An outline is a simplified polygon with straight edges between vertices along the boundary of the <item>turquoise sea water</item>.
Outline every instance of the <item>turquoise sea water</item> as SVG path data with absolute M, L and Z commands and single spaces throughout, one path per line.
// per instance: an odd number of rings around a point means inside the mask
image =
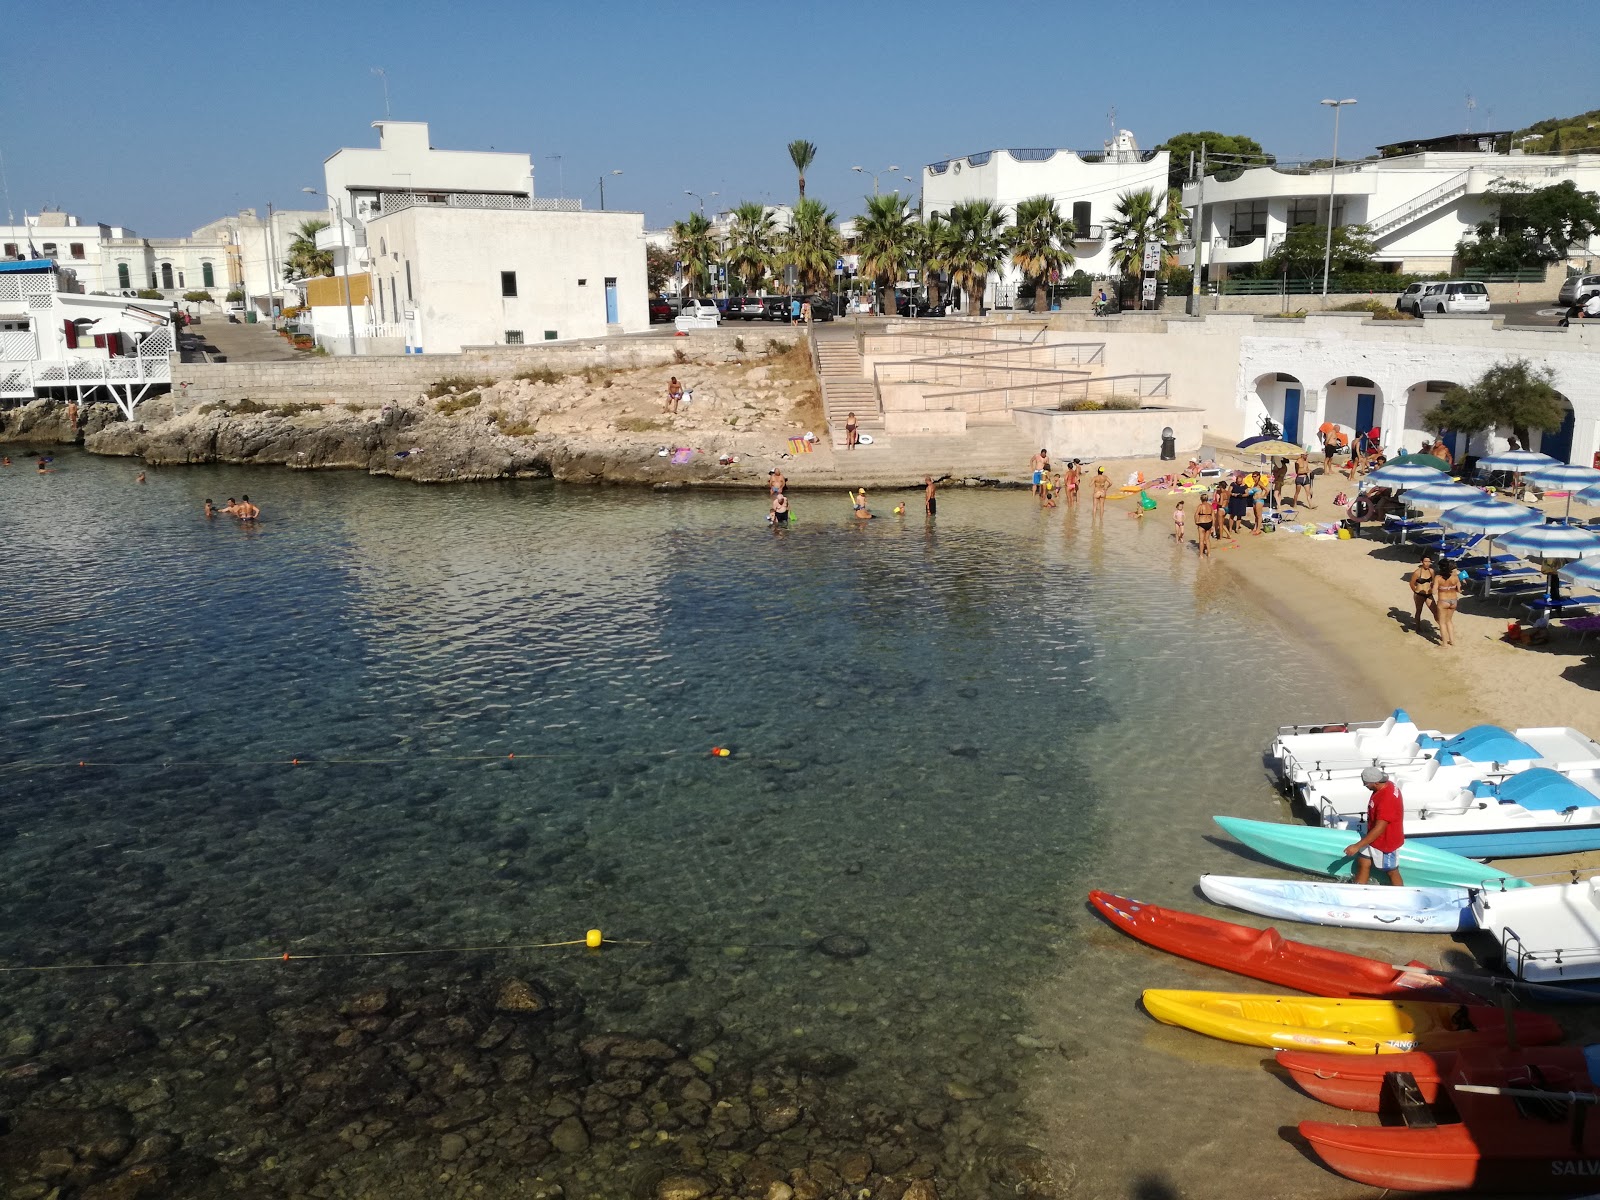
M 1039 1053 L 1035 986 L 1073 969 L 1084 893 L 1107 861 L 1141 861 L 1113 844 L 1135 805 L 1151 820 L 1220 810 L 1194 794 L 1265 796 L 1254 762 L 1270 725 L 1309 714 L 1258 614 L 1211 586 L 1165 520 L 1038 511 L 1026 493 L 947 493 L 939 515 L 850 522 L 845 497 L 798 495 L 795 527 L 774 537 L 755 495 L 665 495 L 523 483 L 432 489 L 350 475 L 183 468 L 134 484 L 134 465 L 67 453 L 44 478 L 25 460 L 1 474 L 0 737 L 0 960 L 10 965 L 154 962 L 470 947 L 472 952 L 0 975 L 0 1092 L 13 1116 L 0 1158 L 14 1189 L 118 1177 L 143 1151 L 94 1155 L 37 1114 L 108 1109 L 130 1144 L 160 1132 L 164 1194 L 387 1195 L 646 1195 L 663 1170 L 694 1170 L 733 1196 L 768 1168 L 856 1186 L 840 1160 L 865 1148 L 878 1176 L 935 1175 L 953 1195 L 1053 1195 L 1029 1080 L 1072 1063 Z M 1248 678 L 1254 715 L 1217 744 L 1184 696 Z M 201 500 L 249 493 L 264 511 L 259 528 L 200 518 Z M 668 1049 L 619 1062 L 589 1039 L 608 1031 L 657 1040 Z M 634 946 L 501 951 L 480 948 L 578 939 L 591 926 Z M 53 1141 L 74 1145 L 72 1175 L 40 1176 L 32 1157 Z M 501 1012 L 508 979 L 529 984 L 542 1013 Z

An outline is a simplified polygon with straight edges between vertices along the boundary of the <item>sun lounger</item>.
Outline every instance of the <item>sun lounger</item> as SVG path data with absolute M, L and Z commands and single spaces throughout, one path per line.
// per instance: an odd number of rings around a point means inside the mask
M 1513 601 L 1527 598 L 1546 591 L 1548 584 L 1541 578 L 1536 580 L 1510 582 L 1493 588 L 1485 592 L 1485 597 L 1500 601 L 1509 607 Z
M 1583 642 L 1590 633 L 1600 631 L 1600 614 L 1579 617 L 1567 618 L 1561 622 L 1563 627 L 1568 630 L 1579 634 L 1579 645 Z
M 1410 520 L 1392 516 L 1384 519 L 1383 532 L 1395 535 L 1396 541 L 1407 541 L 1415 533 L 1429 533 L 1438 531 L 1442 528 L 1438 522 Z
M 1600 599 L 1592 594 L 1562 596 L 1554 599 L 1547 597 L 1535 597 L 1525 602 L 1525 606 L 1533 613 L 1548 611 L 1555 614 L 1589 608 Z

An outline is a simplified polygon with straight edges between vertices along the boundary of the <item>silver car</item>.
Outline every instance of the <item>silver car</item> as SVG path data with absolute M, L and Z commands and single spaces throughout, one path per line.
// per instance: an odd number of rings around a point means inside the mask
M 1558 294 L 1557 303 L 1568 306 L 1582 303 L 1587 297 L 1600 291 L 1600 274 L 1573 275 L 1565 280 Z

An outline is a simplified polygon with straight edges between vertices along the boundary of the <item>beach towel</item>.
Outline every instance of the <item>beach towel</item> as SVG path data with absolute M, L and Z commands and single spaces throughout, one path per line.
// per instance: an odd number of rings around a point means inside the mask
M 812 453 L 815 444 L 803 437 L 789 437 L 788 442 L 790 454 L 796 454 Z
M 680 448 L 673 451 L 670 459 L 671 463 L 681 465 L 689 462 L 693 455 L 694 451 L 689 448 Z

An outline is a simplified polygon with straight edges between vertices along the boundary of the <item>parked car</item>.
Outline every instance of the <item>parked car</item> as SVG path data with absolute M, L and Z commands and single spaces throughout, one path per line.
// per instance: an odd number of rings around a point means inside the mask
M 825 322 L 833 320 L 835 315 L 831 301 L 824 297 L 814 297 L 802 294 L 794 297 L 782 296 L 765 298 L 763 302 L 764 310 L 762 319 L 772 321 L 789 322 L 792 314 L 791 301 L 798 299 L 803 307 L 808 301 L 811 305 L 811 317 L 814 322 Z
M 897 300 L 896 308 L 898 316 L 905 317 L 942 317 L 945 313 L 944 305 L 930 305 L 926 300 L 900 296 Z
M 1412 313 L 1421 316 L 1420 301 L 1423 293 L 1432 285 L 1426 282 L 1416 282 L 1408 286 L 1398 297 L 1395 306 L 1398 311 Z
M 762 301 L 763 310 L 761 319 L 769 321 L 779 321 L 786 322 L 790 320 L 790 297 L 784 296 L 764 297 Z
M 755 320 L 762 319 L 764 314 L 764 298 L 759 296 L 742 296 L 733 298 L 729 303 L 725 316 L 730 319 Z
M 1446 281 L 1441 284 L 1429 285 L 1439 290 L 1426 292 L 1419 303 L 1422 314 L 1469 313 L 1487 313 L 1491 305 L 1486 285 L 1477 281 Z
M 670 321 L 674 319 L 675 313 L 672 307 L 663 297 L 654 296 L 649 299 L 649 320 L 653 323 Z
M 1590 296 L 1600 292 L 1600 274 L 1574 275 L 1563 282 L 1558 294 L 1557 303 L 1569 306 L 1580 304 Z
M 684 299 L 678 314 L 674 321 L 675 328 L 680 331 L 688 332 L 699 329 L 712 329 L 720 326 L 721 314 L 715 302 L 710 299 Z

